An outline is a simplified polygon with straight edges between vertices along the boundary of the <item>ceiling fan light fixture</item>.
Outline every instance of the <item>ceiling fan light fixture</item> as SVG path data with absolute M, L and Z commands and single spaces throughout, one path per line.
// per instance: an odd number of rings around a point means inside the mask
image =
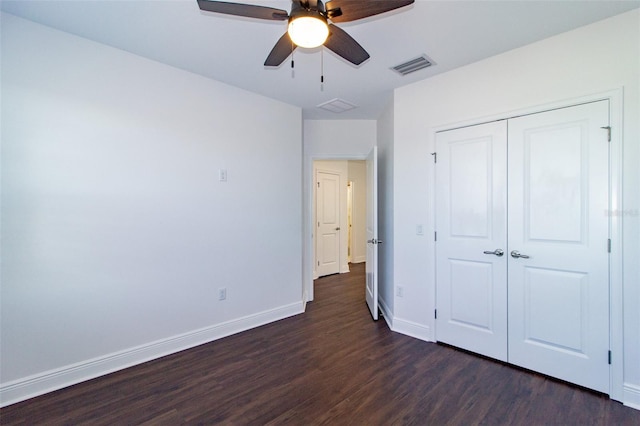
M 300 16 L 290 20 L 288 27 L 288 33 L 293 43 L 302 48 L 313 48 L 324 44 L 328 36 L 329 32 L 327 22 L 319 16 Z

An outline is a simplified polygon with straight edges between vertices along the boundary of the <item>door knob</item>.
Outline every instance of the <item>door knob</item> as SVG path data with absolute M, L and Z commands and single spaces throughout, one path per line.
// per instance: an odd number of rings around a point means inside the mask
M 518 258 L 529 259 L 530 257 L 531 256 L 521 254 L 517 251 L 513 250 L 515 251 L 511 251 L 510 254 L 513 258 Z
M 497 249 L 493 251 L 485 251 L 482 253 L 487 254 L 491 254 L 495 255 L 499 257 L 503 256 L 504 252 L 504 251 L 500 249 Z
M 338 231 L 340 230 L 340 227 L 336 227 L 335 230 Z

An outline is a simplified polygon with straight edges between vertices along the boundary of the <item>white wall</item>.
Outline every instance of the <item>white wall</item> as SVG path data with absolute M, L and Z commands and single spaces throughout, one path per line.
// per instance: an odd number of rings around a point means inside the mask
M 433 224 L 431 199 L 432 159 L 434 129 L 453 123 L 475 121 L 521 109 L 573 99 L 624 87 L 624 126 L 612 129 L 623 134 L 623 218 L 624 304 L 624 398 L 626 403 L 640 407 L 640 272 L 640 170 L 640 108 L 639 104 L 640 84 L 640 13 L 636 10 L 452 71 L 396 90 L 394 114 L 394 178 L 395 284 L 404 286 L 404 298 L 395 297 L 394 316 L 419 325 L 423 330 L 425 338 L 433 338 L 434 281 L 433 264 L 434 255 L 432 238 L 416 236 L 415 225 L 421 223 Z
M 300 109 L 5 14 L 2 18 L 2 170 L 1 399 L 4 404 L 303 311 L 301 284 L 302 122 Z M 228 169 L 228 183 L 218 182 L 218 169 Z M 227 288 L 227 301 L 218 302 L 218 288 Z
M 365 159 L 367 155 L 376 142 L 376 120 L 305 120 L 303 124 L 303 148 L 304 166 L 303 173 L 304 197 L 303 204 L 304 226 L 303 259 L 304 301 L 313 301 L 313 262 L 314 258 L 313 249 L 313 208 L 312 197 L 314 193 L 313 188 L 313 161 L 324 159 Z
M 350 160 L 348 162 L 348 180 L 353 183 L 352 190 L 352 222 L 351 263 L 360 263 L 366 261 L 366 162 Z
M 321 159 L 364 159 L 376 143 L 376 120 L 304 120 L 304 153 L 305 157 Z

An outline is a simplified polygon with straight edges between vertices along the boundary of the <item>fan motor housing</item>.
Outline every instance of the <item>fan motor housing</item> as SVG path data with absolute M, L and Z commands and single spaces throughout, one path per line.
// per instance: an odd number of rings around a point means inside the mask
M 321 1 L 317 1 L 317 8 L 313 9 L 305 7 L 299 2 L 293 0 L 291 11 L 289 15 L 289 22 L 298 18 L 303 17 L 314 17 L 322 19 L 326 22 L 327 19 L 326 16 L 324 5 Z

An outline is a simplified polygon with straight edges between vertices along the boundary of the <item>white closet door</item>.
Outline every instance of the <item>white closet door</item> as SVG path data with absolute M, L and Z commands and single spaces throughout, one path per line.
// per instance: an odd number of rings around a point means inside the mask
M 536 371 L 606 393 L 609 389 L 609 368 L 608 361 L 609 339 L 608 228 L 608 153 L 607 130 L 601 128 L 608 126 L 608 101 L 601 101 L 509 120 L 508 226 L 509 232 L 508 258 L 509 306 L 509 362 Z
M 436 202 L 437 240 L 436 247 L 437 305 L 436 332 L 437 340 L 500 360 L 507 361 L 507 257 L 506 178 L 507 167 L 506 122 L 502 121 L 438 133 L 436 139 L 437 162 L 436 167 Z

